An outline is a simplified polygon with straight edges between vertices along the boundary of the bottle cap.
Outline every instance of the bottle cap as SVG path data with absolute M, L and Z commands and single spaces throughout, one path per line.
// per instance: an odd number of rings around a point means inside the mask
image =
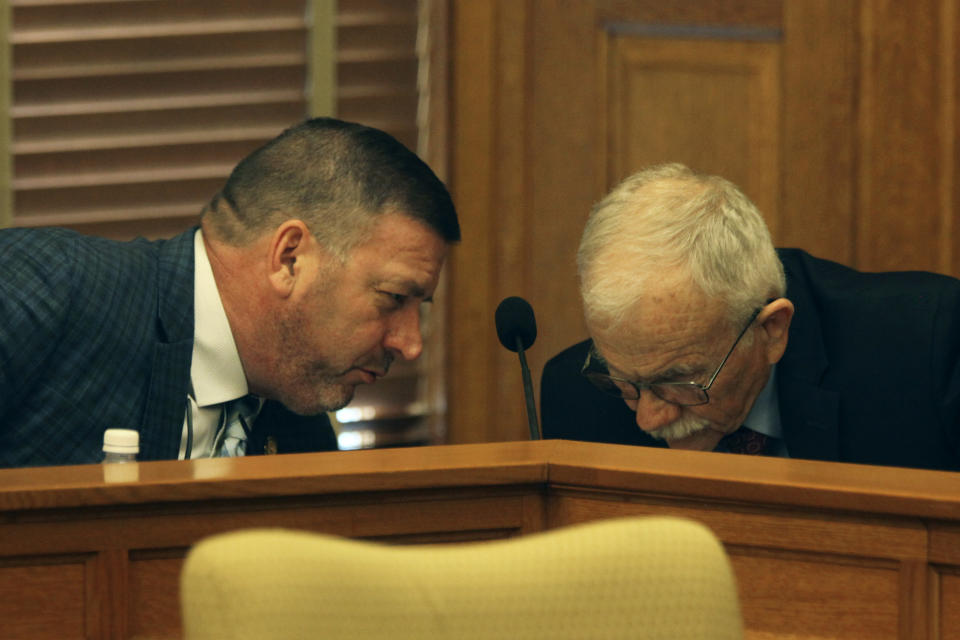
M 114 428 L 105 430 L 104 435 L 103 452 L 126 453 L 133 453 L 135 454 L 139 452 L 139 435 L 138 431 L 129 429 L 118 429 Z

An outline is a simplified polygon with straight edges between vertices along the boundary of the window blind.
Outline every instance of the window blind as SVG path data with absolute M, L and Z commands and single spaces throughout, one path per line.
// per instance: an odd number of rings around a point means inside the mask
M 307 19 L 303 0 L 191 0 L 12 0 L 12 89 L 13 223 L 22 226 L 58 225 L 116 237 L 167 235 L 194 222 L 200 207 L 218 188 L 236 160 L 306 114 Z

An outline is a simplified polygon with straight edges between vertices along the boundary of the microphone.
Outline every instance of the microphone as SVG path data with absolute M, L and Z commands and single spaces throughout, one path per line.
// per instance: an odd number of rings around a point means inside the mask
M 523 298 L 512 296 L 501 301 L 495 312 L 496 331 L 501 344 L 507 349 L 518 353 L 520 362 L 526 404 L 526 408 L 531 440 L 539 440 L 540 436 L 530 372 L 523 352 L 534 343 L 537 332 L 533 310 L 529 303 Z

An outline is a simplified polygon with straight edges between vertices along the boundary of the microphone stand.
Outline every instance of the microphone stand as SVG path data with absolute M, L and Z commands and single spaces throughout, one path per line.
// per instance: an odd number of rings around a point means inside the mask
M 527 415 L 531 440 L 537 440 L 541 439 L 537 418 L 531 376 L 529 368 L 526 361 L 522 338 L 518 335 L 516 338 L 517 350 L 521 364 L 522 376 Z

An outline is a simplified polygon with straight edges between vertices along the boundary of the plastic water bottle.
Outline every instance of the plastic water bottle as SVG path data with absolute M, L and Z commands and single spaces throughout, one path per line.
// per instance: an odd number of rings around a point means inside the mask
M 139 431 L 128 429 L 106 429 L 104 433 L 103 450 L 104 454 L 102 462 L 107 463 L 120 463 L 135 462 L 139 451 Z

